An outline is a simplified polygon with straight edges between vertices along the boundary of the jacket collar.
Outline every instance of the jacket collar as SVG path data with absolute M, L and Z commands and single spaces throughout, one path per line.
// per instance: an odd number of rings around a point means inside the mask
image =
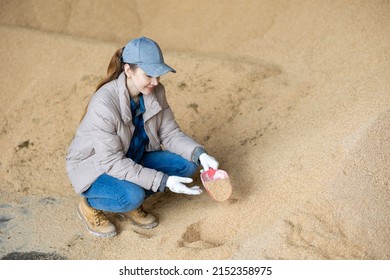
M 124 72 L 122 72 L 117 79 L 119 95 L 120 108 L 121 112 L 121 116 L 126 125 L 132 124 L 132 117 L 130 103 L 130 96 L 126 86 L 126 77 Z M 160 86 L 157 86 L 151 94 L 145 95 L 143 97 L 146 111 L 143 116 L 144 122 L 145 122 L 162 110 L 162 109 L 156 97 L 156 89 Z

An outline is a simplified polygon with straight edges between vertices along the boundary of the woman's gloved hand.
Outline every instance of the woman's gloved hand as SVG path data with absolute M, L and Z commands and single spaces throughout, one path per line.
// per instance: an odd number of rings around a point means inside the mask
M 191 195 L 198 195 L 202 193 L 203 192 L 198 185 L 190 188 L 186 187 L 183 183 L 191 183 L 193 180 L 191 178 L 175 176 L 169 176 L 167 180 L 166 185 L 171 191 L 177 193 L 181 193 Z
M 217 169 L 218 169 L 219 164 L 214 157 L 209 156 L 207 153 L 204 153 L 199 156 L 199 160 L 202 166 L 204 171 L 206 171 L 210 169 L 210 168 Z

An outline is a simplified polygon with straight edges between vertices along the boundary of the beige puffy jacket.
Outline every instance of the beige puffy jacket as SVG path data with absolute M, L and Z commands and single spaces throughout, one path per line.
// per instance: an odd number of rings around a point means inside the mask
M 126 78 L 123 71 L 118 78 L 104 85 L 94 94 L 88 106 L 88 110 L 79 127 L 73 140 L 70 145 L 66 159 L 67 170 L 69 178 L 77 193 L 82 193 L 101 175 L 105 173 L 118 179 L 130 181 L 139 185 L 146 189 L 157 191 L 159 187 L 164 174 L 156 170 L 143 167 L 126 157 L 134 130 L 130 106 L 130 98 L 126 86 Z M 167 102 L 163 85 L 159 84 L 155 88 L 153 93 L 143 97 L 146 110 L 144 117 L 145 129 L 150 141 L 145 151 L 155 151 L 165 149 L 181 156 L 190 161 L 198 162 L 199 151 L 204 150 L 202 146 L 181 131 Z

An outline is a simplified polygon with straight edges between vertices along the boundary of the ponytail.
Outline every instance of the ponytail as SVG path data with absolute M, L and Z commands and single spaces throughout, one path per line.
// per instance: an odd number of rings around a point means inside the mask
M 106 76 L 101 79 L 98 84 L 96 88 L 96 91 L 100 89 L 103 85 L 109 82 L 118 78 L 121 73 L 124 69 L 124 64 L 125 64 L 122 60 L 122 53 L 124 48 L 119 48 L 114 54 L 111 59 L 107 69 L 107 73 Z M 88 108 L 88 104 L 87 104 L 80 120 L 80 123 L 86 114 Z M 129 64 L 130 68 L 130 69 L 134 71 L 137 67 L 137 65 L 135 64 Z
M 114 54 L 111 59 L 107 69 L 107 73 L 105 77 L 101 79 L 97 86 L 96 91 L 99 89 L 105 84 L 115 79 L 117 79 L 120 74 L 123 70 L 123 63 L 121 58 L 123 49 L 119 48 Z

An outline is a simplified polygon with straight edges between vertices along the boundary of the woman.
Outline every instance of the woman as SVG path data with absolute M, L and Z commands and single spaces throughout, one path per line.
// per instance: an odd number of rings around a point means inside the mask
M 82 195 L 76 211 L 91 233 L 101 237 L 111 237 L 116 235 L 116 228 L 107 218 L 103 211 L 121 213 L 133 223 L 144 228 L 151 228 L 159 225 L 156 217 L 143 211 L 142 204 L 146 197 L 157 192 L 163 192 L 167 187 L 173 192 L 199 196 L 202 192 L 199 186 L 188 188 L 184 183 L 190 183 L 200 163 L 205 171 L 211 168 L 218 169 L 218 162 L 206 153 L 205 148 L 181 131 L 167 102 L 163 85 L 159 83 L 160 77 L 169 72 L 176 72 L 173 68 L 164 63 L 163 55 L 157 43 L 147 37 L 140 37 L 129 42 L 124 48 L 117 51 L 112 58 L 108 67 L 107 75 L 99 84 L 88 106 L 70 146 L 66 160 L 68 176 L 77 193 Z

